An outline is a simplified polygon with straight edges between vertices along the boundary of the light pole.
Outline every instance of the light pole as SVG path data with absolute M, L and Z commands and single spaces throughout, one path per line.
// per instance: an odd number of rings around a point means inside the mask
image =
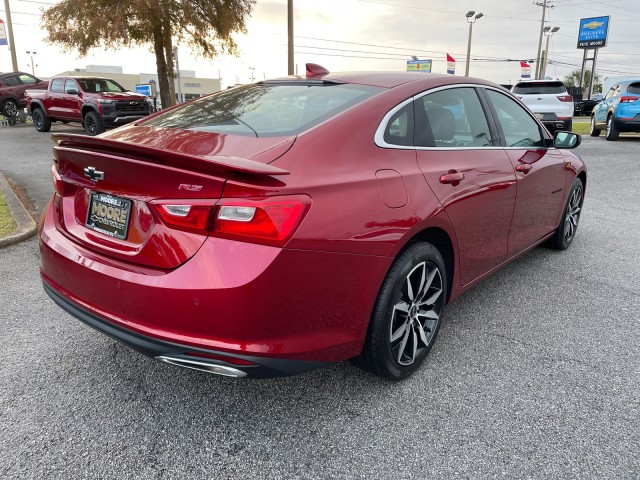
M 30 57 L 31 63 L 30 65 L 32 69 L 32 75 L 35 76 L 35 71 L 34 56 L 38 53 L 35 51 L 26 51 L 27 55 L 31 56 Z
M 550 39 L 553 35 L 555 33 L 561 28 L 559 27 L 554 27 L 552 28 L 548 26 L 543 29 L 543 33 L 546 37 L 546 45 L 544 53 L 544 58 L 543 62 L 541 66 L 540 79 L 544 79 L 546 74 L 546 69 L 548 61 L 548 57 L 549 43 Z
M 250 72 L 251 76 L 251 83 L 255 82 L 254 81 L 254 78 L 255 68 L 253 67 L 249 67 Z
M 469 23 L 469 28 L 468 43 L 466 65 L 465 76 L 469 76 L 470 58 L 471 45 L 472 37 L 472 31 L 473 25 L 479 18 L 483 17 L 483 13 L 478 13 L 477 15 L 475 11 L 469 11 L 466 15 L 467 22 Z

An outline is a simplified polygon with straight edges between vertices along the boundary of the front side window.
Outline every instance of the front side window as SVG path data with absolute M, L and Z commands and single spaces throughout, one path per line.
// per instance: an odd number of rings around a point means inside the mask
M 26 74 L 21 74 L 19 77 L 22 83 L 26 85 L 32 85 L 38 83 L 38 80 L 34 77 L 30 75 Z
M 63 79 L 62 79 L 56 78 L 58 79 L 54 79 L 51 81 L 50 90 L 55 93 L 63 93 Z
M 487 96 L 493 105 L 496 112 L 499 125 L 502 129 L 505 139 L 507 147 L 521 147 L 525 148 L 534 147 L 545 147 L 545 142 L 540 127 L 536 121 L 530 116 L 522 106 L 508 96 L 493 90 L 486 90 Z
M 427 147 L 457 147 L 478 148 L 491 146 L 493 142 L 491 134 L 483 108 L 474 88 L 464 87 L 462 88 L 452 88 L 425 95 L 416 101 L 415 110 L 415 145 Z
M 78 92 L 78 88 L 76 84 L 73 80 L 66 80 L 65 85 L 65 93 L 69 93 L 73 91 L 76 93 Z
M 198 131 L 260 137 L 288 135 L 296 135 L 344 111 L 383 90 L 382 88 L 364 85 L 305 82 L 266 82 L 231 89 L 212 95 L 201 98 L 153 118 L 144 123 L 148 126 L 188 129 Z

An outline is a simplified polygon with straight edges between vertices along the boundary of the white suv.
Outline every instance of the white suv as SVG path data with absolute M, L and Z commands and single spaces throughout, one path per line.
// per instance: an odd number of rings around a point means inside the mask
M 565 86 L 561 81 L 538 80 L 536 81 L 522 81 L 516 84 L 513 88 L 512 93 L 518 97 L 543 123 L 551 133 L 558 130 L 564 130 L 571 131 L 572 127 L 572 119 L 574 111 L 574 106 L 573 97 L 569 95 Z

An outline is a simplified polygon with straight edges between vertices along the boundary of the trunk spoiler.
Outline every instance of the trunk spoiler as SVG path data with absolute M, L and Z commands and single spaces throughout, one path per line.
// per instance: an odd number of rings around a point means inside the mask
M 283 175 L 289 175 L 289 171 L 274 166 L 249 159 L 229 156 L 215 155 L 200 156 L 182 153 L 170 150 L 159 149 L 144 145 L 129 143 L 98 137 L 90 137 L 82 135 L 57 133 L 50 136 L 57 145 L 54 150 L 70 150 L 93 151 L 103 153 L 116 154 L 166 165 L 166 160 L 170 160 L 170 165 L 189 169 L 193 169 L 207 173 L 220 171 L 264 176 Z

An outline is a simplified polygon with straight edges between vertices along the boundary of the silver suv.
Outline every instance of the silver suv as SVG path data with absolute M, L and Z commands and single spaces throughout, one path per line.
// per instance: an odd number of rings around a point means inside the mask
M 572 127 L 572 119 L 574 111 L 574 106 L 573 97 L 569 95 L 565 86 L 561 81 L 541 80 L 534 81 L 522 81 L 516 84 L 512 91 L 543 123 L 551 133 L 558 130 L 564 130 L 571 131 Z

